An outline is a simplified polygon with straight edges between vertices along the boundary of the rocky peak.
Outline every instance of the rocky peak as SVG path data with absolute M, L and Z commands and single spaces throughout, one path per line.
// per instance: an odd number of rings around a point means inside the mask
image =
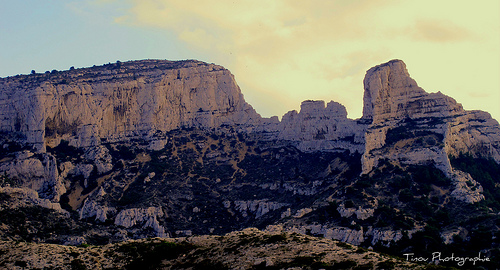
M 337 102 L 330 101 L 325 108 L 325 102 L 322 100 L 315 101 L 311 100 L 306 100 L 301 103 L 301 107 L 300 111 L 304 116 L 305 118 L 312 117 L 322 116 L 326 116 L 334 118 L 347 118 L 347 112 L 345 107 L 341 104 Z
M 284 115 L 281 122 L 277 126 L 278 133 L 276 138 L 286 140 L 298 142 L 297 147 L 304 151 L 331 150 L 347 150 L 361 153 L 363 150 L 363 137 L 366 126 L 358 124 L 357 121 L 347 118 L 347 113 L 346 109 L 342 104 L 332 101 L 325 106 L 325 102 L 321 100 L 318 101 L 309 100 L 302 102 L 300 112 L 294 110 L 289 112 Z
M 463 152 L 477 157 L 492 158 L 500 164 L 500 126 L 488 113 L 477 111 L 467 111 L 452 98 L 440 93 L 427 93 L 410 77 L 405 65 L 401 60 L 393 60 L 384 64 L 374 67 L 367 71 L 364 81 L 364 102 L 363 117 L 372 122 L 365 135 L 365 149 L 362 161 L 364 173 L 369 173 L 372 169 L 377 167 L 380 160 L 388 160 L 392 163 L 400 165 L 416 164 L 421 165 L 434 165 L 455 181 L 456 194 L 470 194 L 462 197 L 465 201 L 481 201 L 482 195 L 477 192 L 480 188 L 464 191 L 463 183 L 468 181 L 469 175 L 456 171 L 450 165 L 449 156 L 457 156 Z
M 373 124 L 394 119 L 399 119 L 409 117 L 421 116 L 425 114 L 436 113 L 440 116 L 449 115 L 462 110 L 462 106 L 453 99 L 444 95 L 441 92 L 429 94 L 417 85 L 416 81 L 410 77 L 404 62 L 400 60 L 393 60 L 386 63 L 373 67 L 367 71 L 364 81 L 364 97 L 363 118 L 373 120 Z

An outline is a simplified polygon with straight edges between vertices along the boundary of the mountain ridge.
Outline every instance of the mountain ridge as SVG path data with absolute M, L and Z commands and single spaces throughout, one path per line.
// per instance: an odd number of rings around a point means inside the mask
M 368 70 L 364 82 L 364 102 L 363 117 L 349 120 L 345 107 L 339 103 L 309 100 L 302 102 L 300 111 L 290 111 L 282 117 L 262 118 L 245 100 L 231 73 L 222 67 L 197 61 L 141 60 L 81 69 L 0 79 L 0 173 L 0 210 L 7 219 L 0 219 L 0 236 L 5 240 L 18 240 L 76 245 L 88 243 L 99 244 L 151 237 L 178 237 L 208 234 L 218 235 L 251 227 L 279 232 L 311 234 L 389 252 L 427 250 L 431 244 L 443 249 L 470 253 L 487 249 L 489 256 L 496 256 L 500 205 L 500 125 L 487 112 L 465 110 L 455 100 L 440 93 L 425 93 L 409 75 L 404 61 L 393 60 Z M 459 244 L 464 242 L 471 243 L 471 248 L 462 251 Z M 66 233 L 53 224 L 65 224 Z M 494 240 L 475 243 L 484 237 Z M 481 227 L 476 219 L 483 219 Z

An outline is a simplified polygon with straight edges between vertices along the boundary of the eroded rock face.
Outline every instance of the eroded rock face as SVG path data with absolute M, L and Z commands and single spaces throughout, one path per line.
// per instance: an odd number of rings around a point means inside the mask
M 345 208 L 345 204 L 341 204 L 337 209 L 337 210 L 342 217 L 350 217 L 354 215 L 355 215 L 357 219 L 362 220 L 368 219 L 369 218 L 373 216 L 375 209 L 364 209 L 360 207 L 357 208 L 359 209 L 353 208 Z
M 279 209 L 288 205 L 289 204 L 283 203 L 272 202 L 255 200 L 255 201 L 233 201 L 234 206 L 237 211 L 241 212 L 244 217 L 247 217 L 249 213 L 255 214 L 256 219 L 266 214 L 271 211 Z M 228 200 L 227 202 L 224 202 L 224 207 L 229 208 L 231 204 Z
M 102 67 L 72 70 L 54 74 L 42 74 L 10 78 L 0 79 L 0 131 L 19 132 L 31 144 L 43 152 L 46 144 L 53 146 L 57 145 L 61 139 L 69 140 L 72 146 L 88 146 L 97 145 L 104 141 L 118 141 L 130 137 L 148 138 L 159 132 L 171 130 L 184 126 L 211 128 L 224 124 L 233 125 L 250 125 L 259 122 L 261 118 L 249 104 L 245 102 L 232 74 L 227 70 L 219 66 L 195 61 L 185 61 L 175 62 L 156 60 L 144 60 L 106 65 Z
M 427 93 L 410 77 L 405 65 L 401 60 L 394 60 L 387 63 L 374 67 L 367 71 L 364 81 L 364 98 L 363 119 L 372 122 L 365 135 L 365 149 L 362 161 L 363 165 L 363 173 L 368 173 L 378 165 L 379 160 L 387 159 L 400 164 L 432 164 L 443 171 L 448 177 L 455 177 L 448 158 L 449 155 L 457 156 L 461 153 L 468 153 L 475 156 L 490 157 L 500 163 L 500 126 L 488 113 L 477 111 L 465 111 L 460 104 L 453 99 L 441 93 Z
M 332 101 L 325 106 L 325 102 L 309 100 L 302 102 L 300 112 L 294 111 L 289 112 L 284 115 L 281 122 L 278 127 L 278 133 L 276 137 L 280 139 L 298 142 L 297 147 L 304 151 L 331 150 L 347 150 L 360 153 L 363 152 L 364 144 L 364 133 L 367 125 L 360 124 L 355 120 L 347 118 L 347 112 L 344 106 L 339 103 Z
M 66 211 L 62 209 L 59 203 L 54 203 L 47 199 L 40 198 L 38 193 L 34 190 L 29 188 L 20 188 L 4 187 L 0 187 L 0 193 L 6 194 L 10 196 L 14 196 L 18 199 L 8 206 L 12 208 L 35 206 L 39 206 L 55 210 L 59 212 L 66 213 Z
M 149 207 L 145 209 L 143 208 L 132 208 L 123 210 L 118 213 L 115 219 L 115 225 L 122 226 L 128 228 L 135 226 L 149 227 L 155 230 L 158 237 L 167 237 L 167 234 L 165 232 L 165 228 L 159 224 L 158 218 L 164 217 L 164 213 L 161 207 Z
M 112 207 L 108 207 L 100 204 L 94 200 L 87 198 L 84 202 L 82 207 L 79 210 L 79 218 L 82 219 L 93 217 L 97 220 L 101 222 L 105 222 L 109 217 L 107 216 L 110 214 L 114 214 L 116 211 L 116 209 Z
M 57 166 L 57 161 L 53 155 L 45 153 L 37 157 L 33 156 L 28 150 L 18 155 L 17 158 L 10 161 L 0 163 L 0 171 L 11 177 L 18 179 L 23 187 L 31 189 L 42 199 L 47 199 L 54 203 L 58 203 L 62 194 L 66 193 L 66 188 L 63 182 L 63 178 L 59 174 Z
M 439 92 L 430 94 L 426 93 L 410 76 L 403 61 L 397 60 L 393 60 L 383 64 L 379 65 L 368 70 L 364 80 L 364 97 L 363 118 L 368 119 L 372 119 L 374 124 L 386 122 L 392 120 L 399 120 L 408 117 L 429 117 L 434 116 L 439 117 L 448 116 L 463 110 L 461 105 L 451 98 Z
M 0 172 L 20 182 L 22 188 L 0 187 L 0 193 L 18 196 L 23 203 L 61 210 L 59 203 L 67 202 L 79 215 L 80 220 L 102 224 L 112 222 L 125 232 L 153 229 L 158 237 L 170 234 L 187 236 L 201 232 L 199 224 L 211 233 L 222 233 L 234 227 L 222 227 L 223 223 L 245 224 L 280 223 L 279 218 L 290 221 L 290 231 L 308 232 L 356 244 L 367 242 L 388 244 L 402 238 L 402 231 L 367 227 L 349 227 L 341 224 L 310 224 L 299 226 L 295 222 L 317 216 L 318 205 L 324 205 L 325 200 L 311 201 L 316 196 L 340 202 L 350 198 L 344 188 L 359 175 L 359 155 L 348 155 L 357 152 L 362 156 L 363 173 L 368 174 L 385 160 L 394 165 L 433 165 L 443 171 L 453 182 L 443 193 L 458 201 L 473 203 L 484 200 L 483 187 L 468 174 L 451 167 L 449 157 L 466 153 L 500 160 L 500 127 L 486 112 L 464 110 L 455 100 L 440 93 L 427 93 L 410 78 L 403 62 L 396 60 L 370 69 L 365 79 L 364 115 L 362 119 L 350 120 L 344 106 L 336 102 L 304 101 L 299 112 L 290 110 L 279 122 L 277 117 L 263 119 L 244 101 L 231 73 L 219 66 L 193 61 L 176 62 L 150 60 L 131 62 L 45 75 L 0 79 L 0 132 L 17 135 L 40 152 L 11 150 L 8 155 L 0 155 Z M 347 207 L 342 203 L 326 212 L 353 221 L 352 226 L 379 217 L 374 206 Z M 14 149 L 9 140 L 0 147 Z

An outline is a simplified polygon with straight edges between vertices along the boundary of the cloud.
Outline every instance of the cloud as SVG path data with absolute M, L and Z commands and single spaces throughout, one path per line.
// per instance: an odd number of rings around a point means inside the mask
M 434 42 L 448 42 L 461 41 L 473 38 L 474 35 L 469 32 L 468 30 L 453 23 L 449 21 L 439 20 L 418 20 L 414 27 L 414 37 L 418 40 L 422 40 L 422 39 Z
M 482 59 L 488 55 L 496 55 L 494 49 L 498 42 L 489 36 L 500 32 L 496 27 L 487 31 L 483 28 L 492 23 L 484 19 L 496 16 L 491 10 L 491 5 L 496 5 L 494 0 L 488 5 L 482 5 L 452 1 L 425 1 L 366 0 L 300 1 L 286 0 L 266 1 L 262 0 L 246 1 L 223 0 L 217 1 L 149 0 L 133 0 L 131 9 L 114 21 L 121 24 L 164 29 L 175 34 L 179 40 L 193 50 L 206 54 L 210 61 L 226 66 L 234 73 L 248 101 L 261 113 L 267 116 L 281 114 L 292 108 L 298 108 L 301 100 L 310 99 L 333 99 L 346 105 L 351 116 L 359 118 L 362 106 L 362 82 L 365 71 L 372 66 L 396 58 L 406 60 L 408 68 L 416 74 L 424 74 L 429 81 L 438 80 L 436 76 L 424 72 L 435 64 L 452 65 L 443 71 L 456 77 L 464 71 L 459 70 L 453 55 L 462 54 L 467 50 L 474 50 Z M 475 12 L 486 16 L 469 17 Z M 477 58 L 465 57 L 475 63 Z

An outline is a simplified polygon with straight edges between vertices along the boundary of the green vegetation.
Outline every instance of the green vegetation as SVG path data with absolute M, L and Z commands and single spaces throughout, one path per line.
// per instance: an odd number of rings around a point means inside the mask
M 377 264 L 377 269 L 383 269 L 387 270 L 394 269 L 396 264 L 395 262 L 388 260 L 381 262 Z
M 386 136 L 386 145 L 391 146 L 399 141 L 404 140 L 413 139 L 412 146 L 425 147 L 430 147 L 434 146 L 443 145 L 443 135 L 441 134 L 429 131 L 427 128 L 419 128 L 420 123 L 415 120 L 409 118 L 405 120 L 403 125 L 393 128 L 388 130 Z
M 280 233 L 282 234 L 273 235 L 266 237 L 266 238 L 264 242 L 267 244 L 278 243 L 276 242 L 286 241 L 287 239 L 287 234 L 285 233 Z
M 401 257 L 402 252 L 410 252 L 423 253 L 437 250 L 451 254 L 452 253 L 473 257 L 480 251 L 486 256 L 494 258 L 500 253 L 497 249 L 498 242 L 494 233 L 500 224 L 500 218 L 490 213 L 497 213 L 500 208 L 496 208 L 498 199 L 495 195 L 498 190 L 499 182 L 496 178 L 500 175 L 499 166 L 491 160 L 462 156 L 451 160 L 453 167 L 470 173 L 483 187 L 487 201 L 474 204 L 463 203 L 451 197 L 451 192 L 454 188 L 450 180 L 438 169 L 431 165 L 408 166 L 401 167 L 383 160 L 371 175 L 365 175 L 346 183 L 344 204 L 356 209 L 359 205 L 364 208 L 369 207 L 371 198 L 377 198 L 378 204 L 373 216 L 365 220 L 358 220 L 353 216 L 345 220 L 337 218 L 329 221 L 347 227 L 353 221 L 364 228 L 371 226 L 384 229 L 399 230 L 403 233 L 402 239 L 395 243 L 390 243 L 390 248 L 379 243 L 373 248 L 377 251 L 381 251 Z M 460 227 L 468 231 L 467 240 L 457 235 L 452 244 L 444 245 L 441 233 L 445 231 L 453 230 Z M 410 238 L 407 232 L 415 228 L 416 224 L 425 226 L 423 230 L 413 233 Z M 498 268 L 497 262 L 483 263 L 477 267 Z M 444 267 L 453 267 L 457 264 L 443 262 Z M 365 247 L 372 246 L 368 240 Z
M 82 176 L 68 176 L 65 181 L 71 182 L 68 193 L 62 196 L 61 203 L 69 211 L 70 196 L 84 196 L 102 186 L 106 194 L 101 198 L 104 205 L 119 211 L 126 208 L 160 206 L 167 214 L 158 221 L 175 237 L 175 230 L 192 230 L 194 234 L 220 234 L 248 227 L 262 228 L 280 219 L 286 208 L 290 207 L 292 216 L 298 209 L 313 208 L 312 212 L 296 219 L 298 226 L 313 224 L 367 231 L 370 226 L 374 229 L 400 231 L 404 236 L 396 243 L 379 243 L 374 249 L 398 256 L 405 252 L 428 251 L 435 250 L 473 256 L 480 251 L 485 251 L 490 258 L 499 258 L 498 246 L 500 218 L 495 215 L 500 209 L 500 168 L 494 161 L 466 156 L 451 158 L 453 167 L 469 173 L 483 186 L 486 201 L 475 204 L 467 204 L 454 199 L 450 194 L 454 187 L 449 179 L 433 165 L 405 166 L 385 160 L 369 175 L 359 176 L 361 170 L 360 155 L 343 152 L 302 152 L 295 147 L 277 142 L 255 143 L 255 139 L 234 131 L 205 131 L 191 128 L 170 131 L 161 135 L 168 139 L 165 148 L 158 151 L 148 151 L 148 141 L 136 139 L 125 144 L 111 143 L 105 144 L 111 154 L 114 167 L 109 173 L 99 175 L 95 169 L 86 181 L 87 188 L 82 190 L 85 180 Z M 0 212 L 0 222 L 9 227 L 10 237 L 24 241 L 39 239 L 43 241 L 56 241 L 50 233 L 76 235 L 85 225 L 100 226 L 107 234 L 86 236 L 87 243 L 104 244 L 112 240 L 108 236 L 115 232 L 111 214 L 107 223 L 96 221 L 93 217 L 80 221 L 75 213 L 73 219 L 66 219 L 56 213 L 35 208 L 27 207 Z M 120 250 L 131 261 L 127 269 L 162 267 L 162 259 L 177 258 L 184 253 L 188 257 L 193 248 L 180 243 L 147 242 L 122 246 Z M 348 261 L 326 264 L 321 261 L 321 256 L 303 256 L 278 266 L 317 269 L 368 269 L 379 268 L 390 269 L 395 265 L 390 260 L 374 265 L 358 265 Z M 420 131 L 416 127 L 412 129 L 397 128 L 388 132 L 388 144 L 394 144 L 401 140 L 414 139 L 417 144 L 432 146 L 440 143 L 441 135 Z M 281 245 L 299 238 L 285 234 L 261 236 L 241 236 L 236 245 L 228 245 L 224 252 L 235 254 L 243 251 L 240 247 L 273 244 Z M 57 147 L 47 150 L 61 162 L 86 163 L 82 149 L 73 147 L 63 140 Z M 345 208 L 374 210 L 373 216 L 364 219 L 356 214 L 342 217 L 337 209 L 342 203 Z M 182 266 L 226 269 L 224 265 L 210 260 L 198 261 L 192 256 Z M 128 237 L 144 237 L 156 235 L 151 228 L 140 228 L 145 224 L 138 224 L 132 228 L 119 228 L 128 232 Z M 441 232 L 459 229 L 465 231 L 455 235 L 453 244 L 444 245 Z M 360 254 L 367 252 L 366 248 L 372 245 L 370 239 L 366 239 L 362 249 L 343 243 L 337 245 Z M 0 176 L 0 185 L 15 184 L 16 179 L 11 179 L 5 174 Z M 279 203 L 286 206 L 277 209 L 261 205 L 260 203 Z M 11 196 L 0 192 L 0 202 L 9 203 Z M 8 144 L 9 151 L 23 149 L 22 145 Z M 72 254 L 74 267 L 80 267 L 77 254 Z M 0 157 L 11 159 L 15 154 L 1 152 Z M 256 209 L 266 209 L 266 213 L 258 217 Z M 247 203 L 245 211 L 237 201 Z M 271 269 L 264 264 L 254 267 Z M 418 232 L 413 231 L 417 226 L 424 229 Z M 156 176 L 145 179 L 153 171 Z M 311 240 L 300 238 L 301 243 Z M 204 255 L 209 252 L 196 250 Z
M 22 268 L 27 267 L 27 262 L 23 261 L 16 261 L 14 264 L 15 266 L 24 267 Z
M 9 177 L 5 171 L 4 174 L 0 174 L 0 186 L 14 186 L 18 183 L 17 182 Z M 0 193 L 4 195 L 0 195 L 0 201 L 2 201 L 9 198 L 10 196 L 6 194 L 2 193 Z
M 347 243 L 344 242 L 340 242 L 340 241 L 336 243 L 336 245 L 345 249 L 353 249 L 353 246 Z
M 332 269 L 351 269 L 356 266 L 357 266 L 357 263 L 355 261 L 351 260 L 344 260 L 346 261 L 342 261 L 335 263 L 333 266 L 335 267 Z
M 273 270 L 294 268 L 299 267 L 302 269 L 314 270 L 323 269 L 327 270 L 334 269 L 350 269 L 358 264 L 353 261 L 346 261 L 338 263 L 332 264 L 321 261 L 323 257 L 318 255 L 316 256 L 312 256 L 298 256 L 294 258 L 288 262 L 281 262 L 271 266 L 267 266 L 265 261 L 258 265 L 253 266 L 251 269 L 256 270 L 264 269 L 269 270 Z
M 452 166 L 457 169 L 469 173 L 472 177 L 472 178 L 480 183 L 484 190 L 483 195 L 484 193 L 486 200 L 484 204 L 500 212 L 500 166 L 492 158 L 475 158 L 468 154 L 464 154 L 457 157 L 450 156 L 450 161 Z
M 59 162 L 63 162 L 68 161 L 78 162 L 82 161 L 84 152 L 83 152 L 82 148 L 79 148 L 69 145 L 69 142 L 65 140 L 61 140 L 61 141 L 58 146 L 57 146 L 53 148 L 47 147 L 47 151 L 52 154 L 56 156 Z
M 193 245 L 185 242 L 179 243 L 170 242 L 162 240 L 163 241 L 140 242 L 136 242 L 120 245 L 117 249 L 117 251 L 122 253 L 131 260 L 125 267 L 125 269 L 133 270 L 136 269 L 144 270 L 149 269 L 157 269 L 161 266 L 162 260 L 169 260 L 174 259 L 181 255 L 189 252 L 195 248 Z
M 10 235 L 16 239 L 24 241 L 32 241 L 35 239 L 50 239 L 52 235 L 65 235 L 73 233 L 80 233 L 83 228 L 76 223 L 75 221 L 60 214 L 53 210 L 37 206 L 33 206 L 31 207 L 22 207 L 10 209 L 4 209 L 0 211 L 0 223 L 4 223 L 4 226 L 8 226 Z
M 78 259 L 73 259 L 75 260 L 72 260 L 70 265 L 72 270 L 87 270 L 87 268 L 82 260 Z

